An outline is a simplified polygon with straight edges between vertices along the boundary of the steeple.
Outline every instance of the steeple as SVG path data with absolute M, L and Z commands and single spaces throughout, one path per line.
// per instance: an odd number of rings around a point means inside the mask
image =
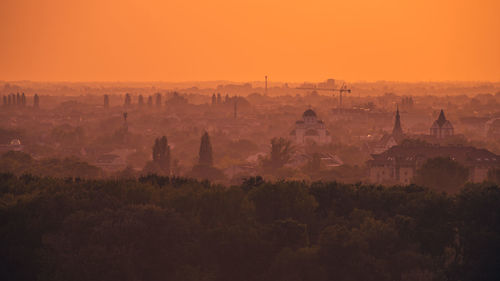
M 438 125 L 439 125 L 441 128 L 446 121 L 447 121 L 445 115 L 444 116 L 444 112 L 441 108 L 440 114 L 437 120 Z
M 399 137 L 403 135 L 403 132 L 401 126 L 400 119 L 399 108 L 397 107 L 396 115 L 395 120 L 395 122 L 392 134 L 396 137 Z

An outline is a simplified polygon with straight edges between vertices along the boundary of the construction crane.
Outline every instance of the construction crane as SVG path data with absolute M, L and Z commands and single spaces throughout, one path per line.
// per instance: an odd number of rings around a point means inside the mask
M 327 88 L 309 87 L 298 87 L 295 89 L 303 90 L 307 90 L 326 91 L 339 92 L 339 109 L 342 110 L 342 97 L 343 93 L 351 93 L 351 89 L 349 87 L 348 89 L 345 83 L 339 88 Z

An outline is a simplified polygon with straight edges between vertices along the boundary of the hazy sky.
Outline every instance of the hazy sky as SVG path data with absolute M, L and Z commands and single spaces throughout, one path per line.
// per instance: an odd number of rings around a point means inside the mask
M 217 0 L 204 1 L 188 0 L 97 1 L 91 0 L 0 0 L 0 80 L 117 81 L 153 81 L 231 80 L 238 81 L 261 80 L 266 73 L 273 81 L 319 81 L 330 77 L 349 80 L 401 80 L 410 81 L 433 80 L 500 80 L 500 0 L 382 0 L 307 1 Z

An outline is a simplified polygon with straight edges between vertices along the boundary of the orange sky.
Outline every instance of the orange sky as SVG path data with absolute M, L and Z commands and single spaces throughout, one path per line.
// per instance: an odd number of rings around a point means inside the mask
M 398 80 L 411 81 L 434 80 L 500 80 L 500 1 L 496 0 L 386 0 L 302 1 L 220 0 L 202 1 L 192 0 L 160 1 L 146 0 L 138 1 L 116 0 L 111 1 L 79 0 L 0 0 L 0 80 L 75 81 L 164 81 L 225 80 L 241 81 L 262 80 L 266 73 L 273 81 L 319 81 L 330 77 L 349 80 Z

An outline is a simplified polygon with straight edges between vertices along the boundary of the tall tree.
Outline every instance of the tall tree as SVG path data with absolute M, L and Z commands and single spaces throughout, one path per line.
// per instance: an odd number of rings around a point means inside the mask
M 21 96 L 21 105 L 24 107 L 26 104 L 26 97 L 24 93 L 24 91 Z
M 147 104 L 149 108 L 150 107 L 154 104 L 153 103 L 152 96 L 148 96 Z
M 166 174 L 170 174 L 170 167 L 171 161 L 170 146 L 168 145 L 168 141 L 165 135 L 164 137 L 158 138 L 156 139 L 153 148 L 153 162 L 158 165 L 162 173 Z
M 144 99 L 141 93 L 138 97 L 138 104 L 139 106 L 143 106 L 144 104 Z
M 156 105 L 157 107 L 161 107 L 161 102 L 162 98 L 161 93 L 157 93 L 156 96 Z
M 280 137 L 281 138 L 273 138 L 271 141 L 270 165 L 272 169 L 277 169 L 283 167 L 290 159 L 293 148 L 290 140 L 285 139 Z
M 124 105 L 126 106 L 130 106 L 131 104 L 131 97 L 129 93 L 126 93 L 125 98 Z
M 35 108 L 39 108 L 39 97 L 35 92 L 34 98 L 34 102 L 33 107 Z
M 207 132 L 205 132 L 202 137 L 201 140 L 200 148 L 199 153 L 199 165 L 204 166 L 212 166 L 213 164 L 213 155 L 212 148 L 210 140 L 210 138 Z
M 104 108 L 107 109 L 109 108 L 109 95 L 105 94 L 104 97 Z
M 217 101 L 217 99 L 215 93 L 214 93 L 212 97 L 212 105 L 216 105 Z

